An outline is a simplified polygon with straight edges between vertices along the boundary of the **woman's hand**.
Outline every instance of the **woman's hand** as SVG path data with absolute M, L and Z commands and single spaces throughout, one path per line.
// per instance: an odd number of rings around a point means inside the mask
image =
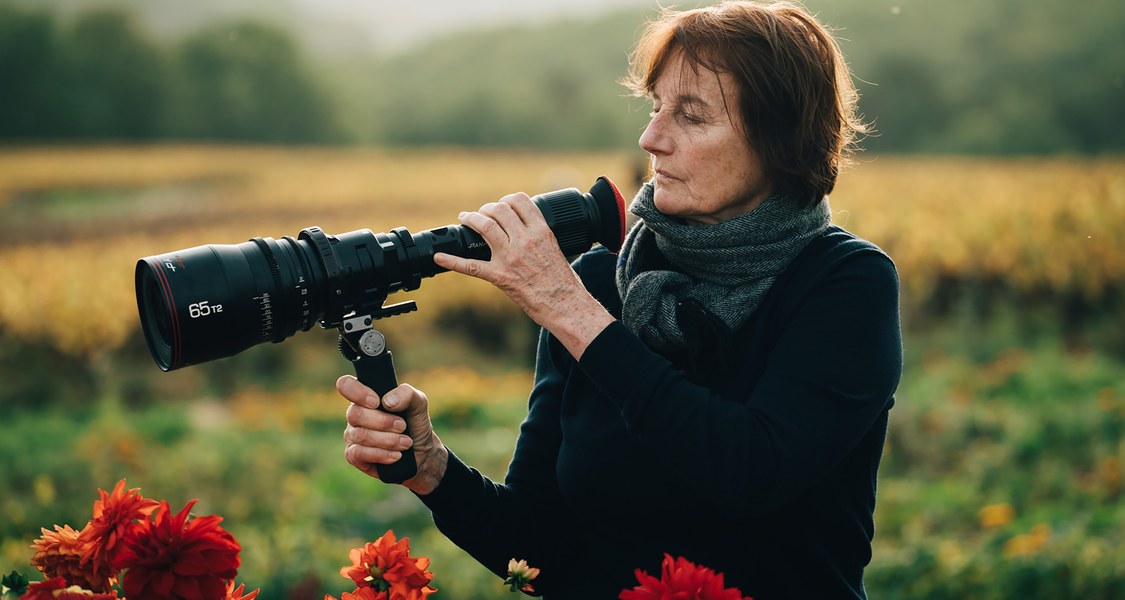
M 434 261 L 440 267 L 488 281 L 503 291 L 532 319 L 555 335 L 577 359 L 589 344 L 614 318 L 590 295 L 559 248 L 557 240 L 536 205 L 526 194 L 516 193 L 482 206 L 478 212 L 460 213 L 459 222 L 481 234 L 490 247 L 491 259 L 487 261 L 467 259 L 441 253 L 435 254 Z
M 345 456 L 348 463 L 370 476 L 378 478 L 377 466 L 395 463 L 401 458 L 402 452 L 413 447 L 417 464 L 417 474 L 402 484 L 419 495 L 427 495 L 436 488 L 444 476 L 448 460 L 448 451 L 434 433 L 428 412 L 428 399 L 424 393 L 407 384 L 401 384 L 381 398 L 370 388 L 351 375 L 344 375 L 337 380 L 336 387 L 339 393 L 352 404 L 347 409 L 347 424 L 343 436 L 346 443 Z M 408 422 L 410 435 L 403 435 Z

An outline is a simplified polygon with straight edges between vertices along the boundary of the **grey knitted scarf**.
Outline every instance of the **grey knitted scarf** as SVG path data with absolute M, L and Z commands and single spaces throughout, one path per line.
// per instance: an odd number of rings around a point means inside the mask
M 685 342 L 677 317 L 677 306 L 683 301 L 694 300 L 717 318 L 732 332 L 748 320 L 776 278 L 811 240 L 830 225 L 831 215 L 827 198 L 813 206 L 803 209 L 783 197 L 771 197 L 749 212 L 729 220 L 706 226 L 694 225 L 659 212 L 653 202 L 653 187 L 651 182 L 644 185 L 631 204 L 630 211 L 641 218 L 628 233 L 618 258 L 616 274 L 617 286 L 623 302 L 622 322 L 657 350 L 673 350 L 685 347 Z M 673 270 L 661 265 L 660 256 L 665 258 Z

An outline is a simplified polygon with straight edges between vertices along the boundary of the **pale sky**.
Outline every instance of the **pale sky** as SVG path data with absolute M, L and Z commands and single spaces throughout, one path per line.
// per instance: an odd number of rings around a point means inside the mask
M 539 22 L 561 17 L 581 18 L 632 7 L 639 8 L 673 4 L 674 0 L 575 0 L 425 0 L 415 2 L 383 0 L 291 0 L 302 17 L 323 22 L 327 28 L 341 35 L 344 30 L 369 37 L 374 48 L 395 49 L 424 38 L 454 30 L 493 26 L 501 24 Z
M 208 22 L 236 20 L 240 18 L 264 18 L 292 29 L 311 50 L 322 53 L 366 51 L 397 51 L 427 39 L 457 30 L 486 28 L 519 23 L 537 23 L 562 18 L 596 17 L 617 10 L 649 7 L 654 11 L 660 6 L 687 8 L 700 5 L 705 0 L 189 0 L 100 0 L 95 3 L 71 0 L 0 0 L 37 8 L 46 8 L 62 15 L 72 15 L 94 6 L 123 6 L 133 11 L 158 35 L 176 36 L 189 32 Z

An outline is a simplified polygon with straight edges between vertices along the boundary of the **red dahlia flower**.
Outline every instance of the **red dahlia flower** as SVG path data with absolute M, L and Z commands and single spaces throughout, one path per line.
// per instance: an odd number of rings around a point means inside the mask
M 149 516 L 158 505 L 157 501 L 145 498 L 139 493 L 140 488 L 125 489 L 126 481 L 121 479 L 110 494 L 98 488 L 100 499 L 93 502 L 93 519 L 82 532 L 83 540 L 89 543 L 91 551 L 83 558 L 83 565 L 91 561 L 96 569 L 109 569 L 112 557 L 118 550 L 122 537 L 126 531 L 135 521 Z
M 409 556 L 409 542 L 407 537 L 397 542 L 393 530 L 388 530 L 381 538 L 360 548 L 355 548 L 350 551 L 351 566 L 342 568 L 340 572 L 343 577 L 351 578 L 360 588 L 373 587 L 377 591 L 387 591 L 390 600 L 422 600 L 437 590 L 428 585 L 432 580 L 434 574 L 427 570 L 430 560 L 426 557 L 414 558 Z
M 28 587 L 27 592 L 20 596 L 19 600 L 112 600 L 118 598 L 116 590 L 109 593 L 96 593 L 83 589 L 78 586 L 68 586 L 67 582 L 61 577 L 56 577 L 41 582 L 31 583 Z
M 171 515 L 168 503 L 161 501 L 152 519 L 145 519 L 130 526 L 112 563 L 115 569 L 128 569 L 122 581 L 124 594 L 131 600 L 211 600 L 225 597 L 228 582 L 236 576 L 240 562 L 239 558 L 240 546 L 233 536 L 220 527 L 221 517 L 211 516 L 188 518 L 190 510 L 197 500 L 192 500 L 177 514 Z
M 619 600 L 753 600 L 745 597 L 736 588 L 724 589 L 723 575 L 706 568 L 698 566 L 681 557 L 673 559 L 670 555 L 665 554 L 661 570 L 661 578 L 657 579 L 638 569 L 635 573 L 640 584 L 631 590 L 625 590 L 620 593 Z

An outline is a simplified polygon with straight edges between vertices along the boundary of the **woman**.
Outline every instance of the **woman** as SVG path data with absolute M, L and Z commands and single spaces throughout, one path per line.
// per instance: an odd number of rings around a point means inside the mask
M 350 376 L 341 377 L 336 387 L 349 400 L 346 460 L 369 474 L 413 447 L 420 473 L 405 483 L 432 511 L 438 528 L 483 564 L 501 576 L 513 556 L 541 569 L 535 588 L 549 598 L 613 598 L 636 583 L 634 568 L 656 573 L 665 552 L 724 573 L 728 584 L 755 598 L 865 598 L 861 573 L 870 560 L 876 475 L 902 359 L 897 276 L 891 260 L 874 246 L 830 224 L 828 197 L 853 134 L 863 129 L 854 116 L 855 93 L 836 43 L 812 17 L 791 5 L 727 2 L 715 7 L 668 14 L 649 26 L 633 57 L 631 86 L 653 100 L 652 117 L 639 142 L 651 156 L 653 176 L 631 204 L 638 220 L 617 257 L 598 247 L 568 265 L 534 203 L 517 193 L 460 216 L 461 223 L 481 233 L 493 251 L 488 262 L 438 255 L 437 265 L 496 284 L 543 328 L 530 403 L 504 484 L 494 483 L 458 460 L 431 430 L 425 393 L 404 384 L 381 399 Z M 404 421 L 382 410 L 404 413 L 413 438 L 402 435 Z

